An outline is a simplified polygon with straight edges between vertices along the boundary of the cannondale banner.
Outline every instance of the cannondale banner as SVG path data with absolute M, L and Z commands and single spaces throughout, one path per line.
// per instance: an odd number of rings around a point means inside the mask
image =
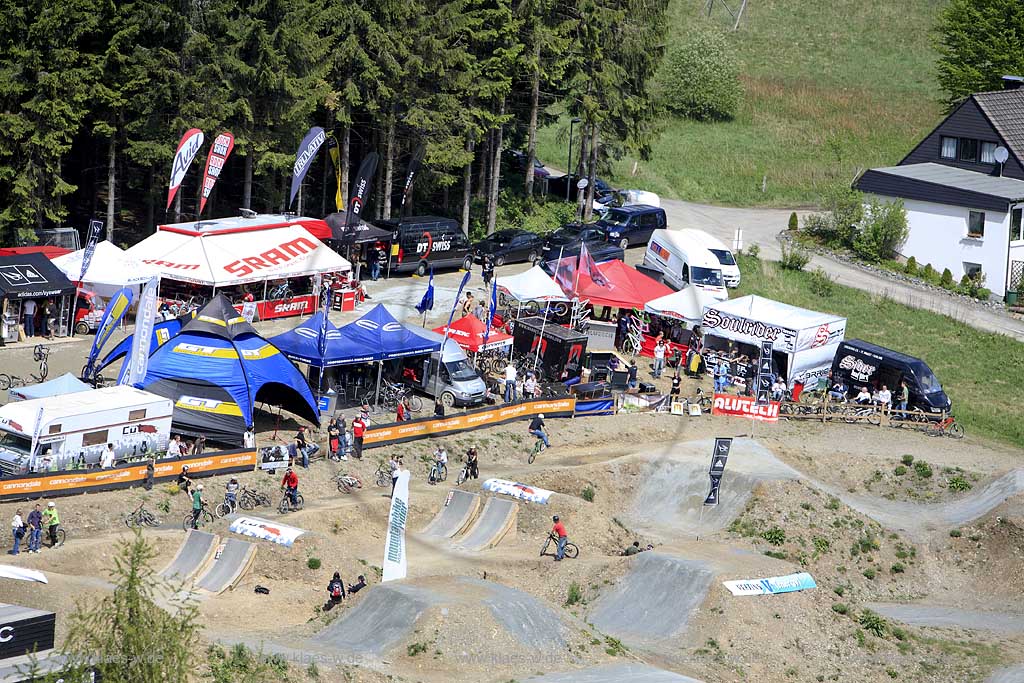
M 387 529 L 382 574 L 382 582 L 405 579 L 407 575 L 407 563 L 405 533 L 407 523 L 409 499 L 409 484 L 411 473 L 407 470 L 401 470 L 395 484 L 392 497 Z
M 204 142 L 204 135 L 201 130 L 194 128 L 187 131 L 180 140 L 173 161 L 169 184 L 169 191 L 167 204 L 169 210 L 177 191 L 194 159 Z
M 229 155 L 233 149 L 234 143 L 234 137 L 232 133 L 225 131 L 218 135 L 210 149 L 207 160 L 200 203 L 199 214 L 201 214 Z
M 293 203 L 304 179 L 318 151 L 327 138 L 324 129 L 320 127 L 312 127 L 300 143 L 294 162 L 289 201 L 289 207 Z
M 141 295 L 137 309 L 136 321 L 131 348 L 124 363 L 118 380 L 118 384 L 133 386 L 141 386 L 147 372 L 150 350 L 150 342 L 156 320 L 159 277 L 153 277 L 146 285 Z
M 358 223 L 363 208 L 369 196 L 372 186 L 372 180 L 378 164 L 379 157 L 377 153 L 371 152 L 364 159 L 360 167 L 351 191 L 343 230 L 347 230 Z M 334 239 L 342 239 L 343 235 L 334 234 Z

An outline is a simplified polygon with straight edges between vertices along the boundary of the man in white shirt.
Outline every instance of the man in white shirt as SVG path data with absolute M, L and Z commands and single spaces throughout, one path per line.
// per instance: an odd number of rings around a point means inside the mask
M 862 405 L 867 405 L 871 403 L 872 397 L 866 386 L 862 386 L 859 392 L 855 398 L 855 402 Z
M 249 426 L 246 430 L 243 435 L 243 448 L 255 448 L 255 441 L 254 426 Z
M 786 385 L 780 376 L 779 378 L 777 378 L 772 386 L 771 392 L 773 400 L 780 401 L 783 399 L 786 389 Z
M 654 357 L 654 363 L 653 374 L 656 379 L 661 377 L 663 371 L 665 359 L 665 353 L 666 347 L 663 341 L 659 339 L 656 344 L 653 351 Z
M 532 373 L 529 373 L 523 383 L 523 397 L 525 401 L 536 397 L 537 382 Z
M 28 337 L 34 337 L 35 335 L 34 321 L 37 308 L 36 300 L 29 299 L 24 302 L 23 307 L 24 323 L 26 335 Z
M 510 361 L 505 370 L 505 403 L 516 401 L 516 387 L 517 371 L 515 366 Z
M 891 404 L 892 398 L 891 392 L 886 385 L 882 385 L 881 389 L 877 395 L 877 400 L 879 404 L 884 410 L 888 410 Z
M 167 456 L 179 458 L 181 457 L 181 452 L 180 435 L 176 435 L 171 438 L 168 444 Z
M 115 451 L 112 443 L 108 443 L 105 449 L 101 455 L 100 464 L 101 468 L 104 469 L 112 468 L 114 466 L 115 458 Z

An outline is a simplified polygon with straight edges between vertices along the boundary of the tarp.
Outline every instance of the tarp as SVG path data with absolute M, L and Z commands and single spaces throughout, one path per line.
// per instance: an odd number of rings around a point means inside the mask
M 343 362 L 347 363 L 377 361 L 431 353 L 440 349 L 440 343 L 428 331 L 398 322 L 382 304 L 378 304 L 362 317 L 340 328 L 340 332 L 344 340 L 352 344 L 353 357 Z
M 40 253 L 31 253 L 0 257 L 0 298 L 21 300 L 68 295 L 73 297 L 77 288 L 50 260 Z
M 511 346 L 513 339 L 512 335 L 505 334 L 492 327 L 489 337 L 487 334 L 486 324 L 473 315 L 468 315 L 454 321 L 450 327 L 443 325 L 434 329 L 436 333 L 444 335 L 447 327 L 449 339 L 453 340 L 461 347 L 471 352 L 475 352 Z M 487 335 L 487 342 L 483 341 Z
M 550 276 L 539 266 L 534 266 L 528 270 L 516 275 L 498 277 L 496 281 L 498 288 L 503 290 L 518 301 L 564 301 L 568 299 L 566 295 Z
M 698 287 L 687 286 L 682 289 L 650 301 L 645 304 L 644 310 L 653 314 L 685 321 L 692 326 L 699 325 L 705 306 L 712 304 L 716 301 Z
M 182 327 L 179 334 L 161 346 L 152 354 L 143 386 L 146 390 L 172 399 L 175 403 L 173 429 L 191 435 L 205 435 L 213 442 L 241 446 L 241 437 L 247 426 L 253 423 L 253 411 L 257 402 L 279 406 L 315 424 L 320 424 L 316 402 L 305 379 L 295 366 L 273 345 L 258 335 L 249 323 L 236 312 L 225 296 L 218 295 Z
M 114 244 L 104 240 L 96 244 L 92 259 L 82 281 L 91 284 L 122 286 L 144 284 L 158 271 L 151 266 L 141 263 Z M 82 249 L 53 259 L 53 264 L 58 268 L 72 281 L 77 281 L 81 274 L 82 260 L 86 249 Z
M 32 245 L 34 246 L 16 247 L 8 247 L 0 248 L 0 256 L 9 256 L 39 253 L 50 259 L 56 258 L 65 254 L 69 254 L 72 250 L 66 248 L 50 245 Z
M 69 373 L 65 373 L 59 377 L 43 383 L 17 388 L 11 388 L 8 393 L 10 401 L 28 400 L 92 390 L 94 388 Z
M 326 353 L 321 356 L 319 345 L 320 336 L 322 332 L 324 313 L 318 310 L 311 318 L 292 329 L 269 339 L 273 344 L 292 361 L 302 362 L 319 368 L 323 357 L 325 368 L 345 364 L 345 359 L 362 352 L 352 348 L 352 344 L 343 338 L 338 328 L 327 319 Z
M 643 309 L 647 302 L 672 293 L 669 287 L 652 279 L 619 260 L 613 260 L 596 265 L 596 269 L 607 284 L 599 285 L 587 272 L 580 272 L 574 289 L 571 293 L 579 298 L 588 300 L 591 305 L 618 308 L 632 308 Z
M 186 232 L 167 225 L 126 252 L 131 257 L 155 267 L 163 277 L 208 286 L 228 286 L 259 281 L 312 275 L 316 273 L 345 272 L 352 270 L 350 263 L 298 224 L 266 229 L 256 223 L 247 229 L 200 232 Z

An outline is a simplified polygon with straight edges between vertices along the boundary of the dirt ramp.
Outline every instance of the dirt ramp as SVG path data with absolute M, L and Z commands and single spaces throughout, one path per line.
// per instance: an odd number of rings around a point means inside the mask
M 668 671 L 641 664 L 613 664 L 544 675 L 527 679 L 527 683 L 701 683 L 701 681 Z
M 479 495 L 453 488 L 447 495 L 444 504 L 435 517 L 420 533 L 431 538 L 452 538 L 467 528 L 476 516 L 481 503 Z
M 1015 666 L 999 670 L 993 673 L 990 677 L 986 679 L 985 683 L 1024 683 L 1024 664 Z
M 431 590 L 405 583 L 389 583 L 372 587 L 365 598 L 343 616 L 315 636 L 312 640 L 349 652 L 372 654 L 379 656 L 401 642 L 411 634 L 417 621 L 429 607 L 440 603 L 440 597 Z
M 193 578 L 208 565 L 217 549 L 219 538 L 213 534 L 196 530 L 188 530 L 181 546 L 171 562 L 160 574 L 163 578 L 173 582 L 187 582 Z
M 886 603 L 869 603 L 869 608 L 888 618 L 918 627 L 945 628 L 959 628 L 989 631 L 1007 634 L 1024 634 L 1024 614 L 1020 613 L 967 610 L 950 607 L 933 605 Z
M 496 546 L 512 528 L 516 525 L 518 505 L 515 501 L 494 497 L 489 497 L 478 520 L 462 538 L 455 541 L 454 546 L 460 549 L 477 552 Z
M 235 586 L 241 579 L 251 566 L 255 558 L 256 546 L 248 542 L 233 538 L 227 540 L 219 550 L 213 563 L 204 574 L 197 579 L 196 588 L 217 595 Z
M 678 636 L 685 630 L 693 613 L 703 602 L 714 575 L 703 563 L 646 551 L 632 558 L 629 572 L 596 601 L 590 615 L 590 622 L 602 632 L 633 644 L 654 643 Z
M 556 650 L 566 647 L 566 629 L 559 614 L 531 594 L 496 583 L 461 576 L 458 580 L 460 584 L 477 587 L 486 593 L 482 601 L 489 609 L 492 615 L 514 638 L 527 647 L 544 650 Z

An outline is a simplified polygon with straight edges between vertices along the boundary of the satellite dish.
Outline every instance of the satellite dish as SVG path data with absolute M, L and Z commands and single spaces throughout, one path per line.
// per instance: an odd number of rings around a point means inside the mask
M 586 188 L 589 184 L 589 182 L 587 178 L 581 178 L 577 183 L 577 188 L 581 190 Z
M 1008 157 L 1008 150 L 1002 146 L 998 146 L 994 151 L 994 156 L 995 160 L 999 163 L 1003 163 L 1007 161 Z

